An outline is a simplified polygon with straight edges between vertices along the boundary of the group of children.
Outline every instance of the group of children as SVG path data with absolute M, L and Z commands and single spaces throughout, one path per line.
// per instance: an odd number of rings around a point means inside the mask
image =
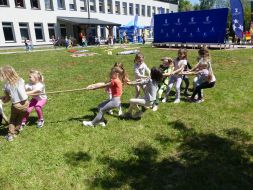
M 176 83 L 176 98 L 174 103 L 180 103 L 180 89 L 182 81 L 184 80 L 186 84 L 185 95 L 189 95 L 188 93 L 189 82 L 188 75 L 197 75 L 194 79 L 194 86 L 192 95 L 187 98 L 191 102 L 203 102 L 203 89 L 214 87 L 216 80 L 212 69 L 210 56 L 207 48 L 203 47 L 198 51 L 198 62 L 192 69 L 187 61 L 187 49 L 179 49 L 177 58 L 174 60 L 168 57 L 161 58 L 162 64 L 158 67 L 154 67 L 150 70 L 144 62 L 144 56 L 140 53 L 136 54 L 134 61 L 134 69 L 135 79 L 134 81 L 130 81 L 122 63 L 115 63 L 110 72 L 110 81 L 103 83 L 98 83 L 87 86 L 86 89 L 91 90 L 106 88 L 109 95 L 109 99 L 101 103 L 98 107 L 98 113 L 92 121 L 83 121 L 83 126 L 94 126 L 98 125 L 105 126 L 106 124 L 103 116 L 105 112 L 112 113 L 112 109 L 117 108 L 119 109 L 119 115 L 122 115 L 121 102 L 121 98 L 123 90 L 123 86 L 126 84 L 135 86 L 136 92 L 135 97 L 129 100 L 130 105 L 128 111 L 122 116 L 129 118 L 140 118 L 146 108 L 150 108 L 154 111 L 157 111 L 159 102 L 167 102 L 169 95 L 174 83 Z M 38 115 L 38 120 L 37 127 L 40 128 L 43 126 L 44 122 L 42 110 L 47 101 L 43 76 L 39 71 L 31 70 L 29 74 L 29 84 L 25 85 L 24 81 L 11 66 L 6 66 L 0 69 L 0 78 L 5 82 L 4 87 L 5 96 L 0 97 L 4 103 L 10 101 L 12 102 L 11 108 L 11 112 L 8 135 L 6 137 L 7 141 L 12 141 L 13 139 L 25 126 L 30 113 L 35 109 Z M 144 97 L 140 97 L 141 91 L 142 89 L 144 93 Z M 28 96 L 32 96 L 32 100 L 28 101 Z

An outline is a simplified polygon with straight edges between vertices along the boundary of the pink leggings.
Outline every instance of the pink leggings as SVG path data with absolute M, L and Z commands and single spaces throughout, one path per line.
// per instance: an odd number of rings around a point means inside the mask
M 23 119 L 22 118 L 22 123 L 26 123 L 27 119 L 28 119 L 29 115 L 35 107 L 35 109 L 38 115 L 38 120 L 43 120 L 43 116 L 42 109 L 45 104 L 46 104 L 47 100 L 47 99 L 38 100 L 34 98 L 32 99 L 31 100 L 29 106 Z

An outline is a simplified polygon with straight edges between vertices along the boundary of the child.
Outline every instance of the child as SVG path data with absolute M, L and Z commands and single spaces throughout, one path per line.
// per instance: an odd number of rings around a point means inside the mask
M 112 67 L 110 75 L 111 81 L 107 83 L 99 83 L 91 85 L 90 85 L 86 88 L 93 90 L 101 88 L 108 87 L 111 89 L 112 94 L 112 98 L 102 103 L 98 106 L 99 111 L 96 117 L 91 121 L 83 121 L 83 125 L 86 126 L 94 126 L 99 124 L 103 126 L 105 126 L 105 124 L 103 116 L 104 112 L 105 112 L 114 108 L 118 108 L 119 107 L 121 103 L 122 87 L 124 82 L 126 81 L 123 70 L 119 67 Z
M 29 51 L 29 46 L 27 40 L 27 39 L 24 40 L 26 51 L 26 52 Z
M 163 79 L 161 86 L 159 88 L 158 92 L 158 96 L 156 100 L 156 102 L 152 110 L 155 111 L 157 111 L 158 107 L 158 104 L 162 97 L 162 95 L 166 90 L 168 86 L 169 81 L 169 77 L 171 73 L 173 70 L 173 60 L 169 57 L 165 57 L 160 60 L 163 61 L 163 65 L 162 63 L 159 68 L 162 70 L 165 77 Z
M 85 36 L 83 34 L 82 39 L 82 47 L 87 47 L 87 40 Z
M 37 127 L 40 128 L 42 128 L 44 124 L 44 121 L 42 109 L 46 103 L 47 101 L 47 96 L 45 95 L 45 91 L 44 78 L 40 72 L 35 70 L 31 70 L 29 75 L 29 79 L 30 83 L 26 85 L 27 95 L 29 95 L 33 96 L 29 104 L 29 106 L 25 115 L 22 120 L 22 126 L 21 124 L 22 129 L 25 125 L 29 116 L 33 109 L 35 109 L 37 113 L 38 117 Z M 40 95 L 35 95 L 35 94 L 39 94 Z
M 183 80 L 185 84 L 184 94 L 185 96 L 189 96 L 189 83 L 190 85 L 189 79 L 187 75 L 183 75 Z M 191 66 L 188 60 L 187 62 L 187 66 L 185 66 L 184 70 L 185 72 L 190 70 L 191 69 L 193 68 Z
M 123 76 L 124 76 L 126 81 L 125 82 L 131 81 L 128 79 L 128 77 L 125 71 L 123 63 L 116 62 L 113 67 L 117 67 L 121 68 L 123 72 Z M 112 99 L 112 93 L 111 88 L 107 88 L 107 91 L 109 95 L 109 99 Z M 123 112 L 122 111 L 121 103 L 118 108 L 119 108 L 118 115 L 121 116 Z M 113 110 L 109 110 L 108 113 L 112 115 L 113 114 Z
M 176 80 L 176 98 L 174 102 L 175 103 L 180 103 L 180 88 L 182 80 L 183 77 L 182 77 L 181 73 L 184 69 L 187 64 L 187 50 L 182 48 L 178 50 L 178 56 L 174 61 L 174 69 L 172 73 L 170 74 L 172 75 L 170 79 L 169 83 L 165 97 L 165 98 L 161 101 L 165 103 L 166 102 L 169 95 L 170 91 L 173 86 L 173 85 Z
M 29 104 L 28 100 L 28 97 L 26 93 L 25 88 L 24 80 L 21 78 L 19 76 L 14 69 L 10 66 L 6 66 L 0 69 L 0 77 L 3 82 L 4 80 L 4 90 L 5 96 L 1 97 L 4 103 L 10 101 L 12 102 L 11 109 L 11 115 L 10 117 L 8 134 L 6 137 L 7 141 L 13 141 L 14 138 L 19 132 L 20 127 L 22 119 L 25 114 Z
M 141 79 L 140 79 L 137 81 L 128 82 L 128 84 L 133 85 L 146 85 L 144 93 L 144 98 L 140 98 L 130 99 L 130 105 L 129 109 L 127 113 L 125 113 L 125 117 L 140 118 L 143 113 L 141 109 L 138 106 L 138 105 L 146 107 L 152 107 L 156 99 L 156 97 L 158 89 L 158 85 L 162 80 L 163 76 L 163 72 L 162 70 L 155 67 L 154 66 L 151 70 L 151 78 Z M 132 113 L 135 110 L 137 110 L 135 114 L 133 116 Z
M 146 78 L 150 76 L 150 70 L 144 62 L 144 58 L 143 54 L 139 53 L 137 54 L 136 55 L 134 61 L 135 64 L 134 65 L 135 80 Z M 136 88 L 136 96 L 135 96 L 137 99 L 140 95 L 140 89 L 145 87 L 137 84 L 135 88 Z

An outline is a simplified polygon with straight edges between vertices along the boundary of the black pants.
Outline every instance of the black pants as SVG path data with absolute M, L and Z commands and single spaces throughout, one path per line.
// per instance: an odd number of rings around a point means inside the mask
M 210 82 L 209 84 L 209 82 L 205 82 L 196 87 L 191 97 L 191 99 L 194 99 L 195 95 L 198 94 L 198 99 L 202 99 L 201 89 L 202 90 L 203 89 L 210 88 L 214 87 L 215 83 L 215 80 L 214 82 Z
M 183 80 L 185 83 L 185 93 L 187 93 L 189 88 L 189 80 L 187 76 L 185 75 L 183 76 Z

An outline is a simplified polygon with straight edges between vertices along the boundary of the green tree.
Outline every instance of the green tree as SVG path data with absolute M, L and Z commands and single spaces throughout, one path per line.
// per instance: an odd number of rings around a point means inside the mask
M 214 5 L 216 0 L 199 0 L 200 2 L 200 10 L 206 10 L 211 9 Z
M 193 7 L 190 1 L 188 0 L 179 0 L 179 12 L 189 11 L 193 10 Z

